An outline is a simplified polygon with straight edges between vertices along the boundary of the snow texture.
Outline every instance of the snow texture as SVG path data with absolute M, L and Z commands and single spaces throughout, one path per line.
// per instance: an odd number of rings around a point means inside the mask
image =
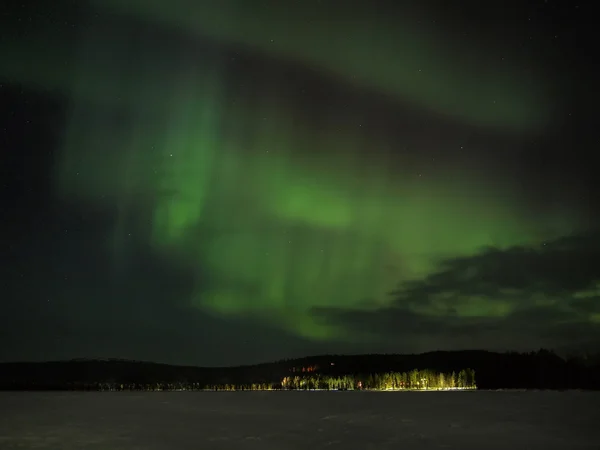
M 600 393 L 578 392 L 475 391 L 470 392 L 273 392 L 100 392 L 78 393 L 51 392 L 35 393 L 0 393 L 0 449 L 121 450 L 256 449 L 265 450 L 310 449 L 377 449 L 458 449 L 462 450 L 523 449 L 565 450 L 600 449 Z

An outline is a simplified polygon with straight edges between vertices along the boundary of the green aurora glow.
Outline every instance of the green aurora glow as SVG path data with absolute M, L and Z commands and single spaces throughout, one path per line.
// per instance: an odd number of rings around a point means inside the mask
M 56 184 L 62 197 L 118 209 L 120 216 L 108 244 L 118 262 L 130 236 L 143 236 L 159 255 L 175 259 L 197 274 L 197 287 L 188 304 L 227 316 L 252 316 L 311 339 L 351 339 L 342 327 L 319 322 L 310 312 L 316 307 L 352 307 L 368 309 L 392 303 L 388 293 L 400 282 L 427 276 L 443 256 L 470 256 L 486 246 L 505 247 L 539 242 L 578 228 L 562 211 L 550 211 L 534 218 L 523 214 L 522 193 L 515 187 L 459 164 L 426 170 L 403 156 L 392 135 L 370 131 L 364 112 L 324 110 L 314 118 L 300 108 L 296 97 L 279 75 L 239 89 L 228 65 L 211 55 L 190 61 L 190 52 L 173 55 L 138 44 L 121 42 L 119 35 L 97 34 L 102 25 L 91 23 L 93 29 L 78 44 L 77 56 L 63 68 L 52 66 L 54 46 L 43 51 L 50 57 L 36 59 L 37 71 L 12 58 L 1 66 L 4 75 L 32 86 L 63 92 L 71 99 L 62 157 L 57 163 Z M 196 2 L 193 9 L 160 6 L 163 2 L 92 1 L 92 3 L 177 29 L 259 53 L 257 58 L 283 58 L 358 89 L 370 88 L 409 104 L 474 126 L 528 133 L 544 127 L 546 106 L 541 91 L 534 91 L 515 65 L 473 76 L 479 55 L 463 56 L 464 63 L 454 65 L 448 55 L 471 55 L 468 51 L 427 31 L 385 22 L 380 25 L 357 26 L 350 17 L 340 16 L 333 26 L 306 7 L 303 11 L 256 8 L 255 20 L 242 20 L 248 12 L 244 1 L 221 1 L 218 9 L 208 2 Z M 459 317 L 504 317 L 515 308 L 513 302 L 473 298 L 454 308 Z M 418 314 L 445 315 L 445 308 L 414 305 L 413 310 Z M 282 17 L 304 17 L 314 15 L 314 20 L 282 21 Z M 34 52 L 39 43 L 22 44 L 23 51 Z M 158 52 L 165 57 L 159 68 L 154 61 Z M 389 34 L 395 35 L 395 46 L 387 45 Z M 134 55 L 128 63 L 121 61 L 126 54 Z
M 379 90 L 439 113 L 452 115 L 474 123 L 521 129 L 542 125 L 547 117 L 542 80 L 528 80 L 518 68 L 504 65 L 496 65 L 480 70 L 484 64 L 489 64 L 484 52 L 477 50 L 472 43 L 466 50 L 442 37 L 433 25 L 414 25 L 415 6 L 404 7 L 404 20 L 386 18 L 385 10 L 374 9 L 370 2 L 358 0 L 351 9 L 339 1 L 284 2 L 276 0 L 221 0 L 218 7 L 211 1 L 182 1 L 176 6 L 155 0 L 135 0 L 124 3 L 118 0 L 92 0 L 93 5 L 143 17 L 153 22 L 185 30 L 198 36 L 206 36 L 222 42 L 238 44 L 265 54 L 302 62 L 320 71 L 334 74 L 349 82 Z

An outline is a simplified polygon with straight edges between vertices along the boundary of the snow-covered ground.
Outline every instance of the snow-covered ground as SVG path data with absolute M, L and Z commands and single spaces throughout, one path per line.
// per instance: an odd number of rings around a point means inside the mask
M 262 450 L 315 449 L 458 449 L 462 450 L 519 449 L 569 450 L 584 449 L 600 449 L 600 393 L 576 392 L 313 392 L 167 392 L 145 393 L 122 392 L 62 393 L 0 393 L 0 449 L 90 449 L 117 450 L 258 449 Z

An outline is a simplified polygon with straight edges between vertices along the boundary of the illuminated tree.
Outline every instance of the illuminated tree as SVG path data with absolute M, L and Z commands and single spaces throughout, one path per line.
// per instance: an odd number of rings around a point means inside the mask
M 450 375 L 448 382 L 449 387 L 453 389 L 457 387 L 457 377 L 455 372 L 453 371 Z

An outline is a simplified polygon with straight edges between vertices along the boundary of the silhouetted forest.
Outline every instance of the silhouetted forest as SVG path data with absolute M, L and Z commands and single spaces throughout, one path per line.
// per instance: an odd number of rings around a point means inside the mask
M 190 390 L 323 389 L 351 390 L 360 389 L 414 390 L 431 389 L 600 389 L 600 360 L 596 357 L 577 357 L 563 358 L 550 351 L 542 349 L 536 352 L 524 353 L 500 353 L 481 351 L 432 352 L 414 355 L 375 354 L 371 355 L 325 355 L 247 366 L 214 368 L 179 366 L 117 359 L 99 360 L 82 359 L 67 361 L 32 363 L 0 363 L 0 390 Z

